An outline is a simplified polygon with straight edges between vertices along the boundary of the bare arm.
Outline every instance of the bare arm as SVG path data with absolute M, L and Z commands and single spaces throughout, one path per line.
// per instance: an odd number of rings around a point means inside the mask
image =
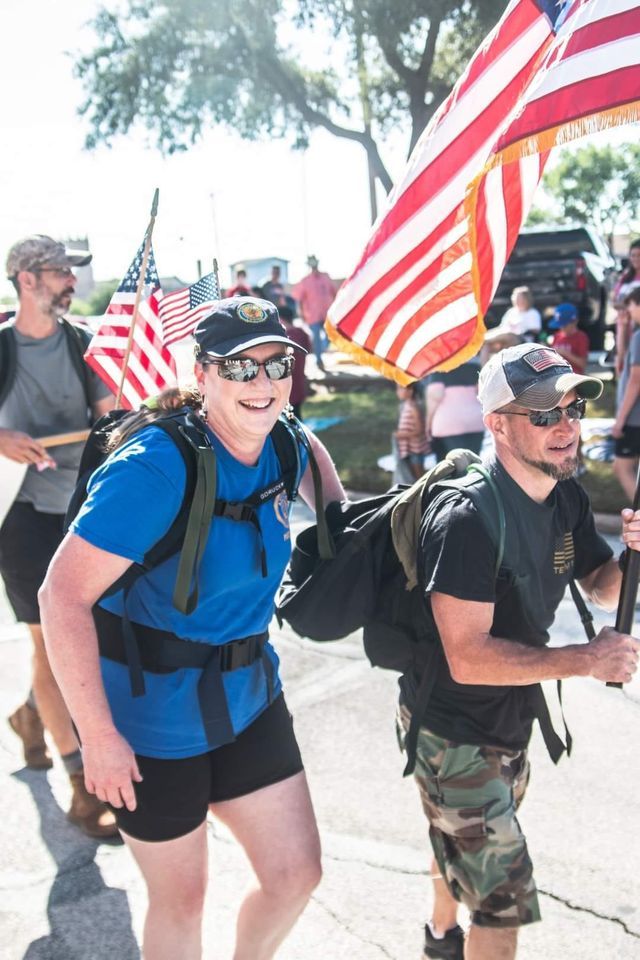
M 460 600 L 443 593 L 432 593 L 431 598 L 432 609 L 452 676 L 458 683 L 503 686 L 527 685 L 550 679 L 561 679 L 573 676 L 591 676 L 604 681 L 628 682 L 636 671 L 640 643 L 635 639 L 606 626 L 590 644 L 574 644 L 559 648 L 534 648 L 490 635 L 494 604 Z
M 54 556 L 39 594 L 44 636 L 51 666 L 71 715 L 77 727 L 82 745 L 85 780 L 88 790 L 119 808 L 123 803 L 131 810 L 136 809 L 132 781 L 140 778 L 133 751 L 115 728 L 101 678 L 97 639 L 91 608 L 105 590 L 125 572 L 131 561 L 93 546 L 77 535 L 68 534 Z
M 326 448 L 318 438 L 308 429 L 304 428 L 319 467 L 323 486 L 323 497 L 325 507 L 329 502 L 347 499 L 346 495 L 332 459 Z M 299 489 L 302 497 L 309 506 L 315 509 L 315 498 L 312 473 L 310 465 L 308 465 L 301 480 Z
M 588 599 L 605 609 L 611 610 L 615 608 L 618 603 L 622 579 L 622 575 L 616 558 L 612 558 L 607 562 L 598 568 L 586 577 L 580 580 L 580 584 Z M 621 511 L 622 525 L 622 539 L 626 547 L 636 550 L 640 550 L 640 510 L 635 512 L 629 507 Z
M 113 394 L 109 394 L 108 396 L 96 401 L 92 405 L 92 413 L 95 420 L 99 419 L 99 418 L 115 408 L 115 397 Z
M 427 386 L 426 395 L 426 432 L 429 439 L 432 437 L 432 424 L 436 410 L 444 398 L 445 390 L 445 385 L 442 383 L 432 383 Z
M 634 404 L 640 395 L 640 365 L 634 363 L 631 367 L 627 384 L 619 409 L 618 409 L 612 430 L 612 436 L 617 437 L 622 436 L 622 431 L 628 416 Z
M 20 431 L 2 428 L 0 432 L 0 454 L 5 457 L 18 463 L 27 464 L 46 463 L 51 466 L 56 465 L 40 442 L 27 434 Z

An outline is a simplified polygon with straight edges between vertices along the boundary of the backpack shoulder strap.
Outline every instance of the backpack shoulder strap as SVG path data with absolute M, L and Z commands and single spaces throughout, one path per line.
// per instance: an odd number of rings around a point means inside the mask
M 302 437 L 303 431 L 299 422 L 295 417 L 291 421 L 283 414 L 276 422 L 271 432 L 271 437 L 280 466 L 282 478 L 284 482 L 288 500 L 292 502 L 296 499 L 302 472 L 301 466 L 300 447 L 305 445 Z
M 92 338 L 92 333 L 88 330 L 63 318 L 60 322 L 67 340 L 71 360 L 78 377 L 82 383 L 88 408 L 92 405 L 90 388 L 89 369 L 84 359 L 84 354 Z
M 11 389 L 15 375 L 16 367 L 16 343 L 14 334 L 12 321 L 8 321 L 0 325 L 0 406 L 3 404 Z
M 321 559 L 333 559 L 336 554 L 334 541 L 328 525 L 326 516 L 321 473 L 306 432 L 297 418 L 282 415 L 274 426 L 271 435 L 280 464 L 289 502 L 296 499 L 302 474 L 300 454 L 300 446 L 306 450 L 314 484 L 314 497 L 316 509 L 318 548 Z
M 419 529 L 426 502 L 426 495 L 437 485 L 448 479 L 463 476 L 470 464 L 480 462 L 480 458 L 470 451 L 458 449 L 449 452 L 445 458 L 428 471 L 411 486 L 398 496 L 391 513 L 391 528 L 393 545 L 404 570 L 408 582 L 407 589 L 413 589 L 417 584 L 417 558 Z
M 170 528 L 145 557 L 145 568 L 149 570 L 174 553 L 181 546 L 172 604 L 184 614 L 192 613 L 198 602 L 198 573 L 202 561 L 216 502 L 216 456 L 205 429 L 194 414 L 182 414 L 160 418 L 152 423 L 166 432 L 173 440 L 182 456 L 186 469 L 185 493 L 179 513 Z

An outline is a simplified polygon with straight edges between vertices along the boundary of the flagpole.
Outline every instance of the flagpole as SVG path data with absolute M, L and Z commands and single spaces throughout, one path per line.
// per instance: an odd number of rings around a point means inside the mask
M 218 266 L 218 262 L 216 258 L 213 258 L 213 271 L 215 279 L 216 286 L 218 293 L 218 297 L 221 298 L 221 290 L 219 280 Z
M 120 407 L 134 335 L 142 293 L 145 283 L 147 265 L 151 247 L 152 235 L 158 208 L 159 189 L 155 188 L 152 204 L 149 224 L 145 236 L 145 243 L 134 303 L 133 311 L 123 363 L 121 378 L 115 403 L 116 409 Z
M 627 548 L 624 555 L 623 572 L 615 628 L 618 632 L 630 634 L 632 630 L 635 617 L 635 610 L 639 585 L 640 565 L 640 552 Z M 632 506 L 633 511 L 640 509 L 640 466 L 637 476 L 635 493 Z M 622 688 L 623 684 L 615 682 L 608 682 L 607 686 Z

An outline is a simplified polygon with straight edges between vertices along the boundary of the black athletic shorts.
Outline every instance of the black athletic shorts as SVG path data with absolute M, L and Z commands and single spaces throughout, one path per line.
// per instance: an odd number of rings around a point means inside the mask
M 134 784 L 137 801 L 136 810 L 132 812 L 124 808 L 112 808 L 120 829 L 135 839 L 156 842 L 179 838 L 196 829 L 206 818 L 209 804 L 237 798 L 286 779 L 302 771 L 303 766 L 290 715 L 282 693 L 262 714 L 232 742 L 205 754 L 185 759 L 159 759 L 136 755 L 143 782 Z
M 634 459 L 640 457 L 640 426 L 623 426 L 623 433 L 621 437 L 615 439 L 615 444 L 614 451 L 615 457 Z
M 0 528 L 0 574 L 3 579 L 8 599 L 18 621 L 30 624 L 40 624 L 40 615 L 37 594 L 44 579 L 49 564 L 63 537 L 64 514 L 45 513 L 35 510 L 32 504 L 25 502 L 14 502 Z

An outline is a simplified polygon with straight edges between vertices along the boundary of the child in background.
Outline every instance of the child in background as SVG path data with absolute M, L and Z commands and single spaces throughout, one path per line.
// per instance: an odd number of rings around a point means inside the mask
M 548 325 L 548 329 L 553 332 L 547 341 L 553 348 L 570 363 L 575 373 L 584 374 L 586 370 L 589 350 L 589 340 L 586 334 L 578 328 L 578 317 L 576 307 L 570 303 L 562 303 L 556 308 L 552 319 Z
M 400 403 L 398 424 L 394 436 L 397 448 L 399 460 L 403 462 L 414 479 L 421 477 L 424 472 L 424 456 L 430 452 L 430 446 L 426 434 L 424 409 L 420 384 L 414 383 L 405 387 L 398 385 L 396 389 L 396 393 Z

